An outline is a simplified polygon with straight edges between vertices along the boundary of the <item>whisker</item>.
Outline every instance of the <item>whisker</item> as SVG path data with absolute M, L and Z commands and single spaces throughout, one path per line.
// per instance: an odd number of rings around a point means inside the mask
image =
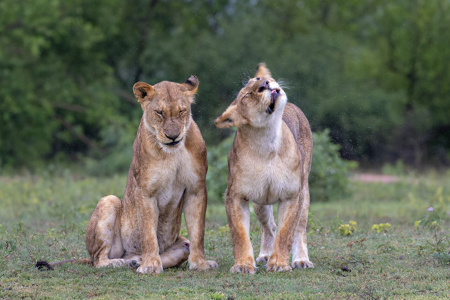
M 289 82 L 285 81 L 287 80 L 281 79 L 278 81 L 277 82 L 278 84 L 283 90 L 290 89 L 290 85 Z

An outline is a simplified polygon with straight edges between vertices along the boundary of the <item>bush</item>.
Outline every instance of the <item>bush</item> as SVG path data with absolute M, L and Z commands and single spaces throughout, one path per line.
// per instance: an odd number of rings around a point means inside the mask
M 216 146 L 208 147 L 208 171 L 206 181 L 208 192 L 208 197 L 209 201 L 214 202 L 223 202 L 224 197 L 223 196 L 225 192 L 227 187 L 228 167 L 228 162 L 227 160 L 228 154 L 232 146 L 234 138 L 234 133 L 224 140 Z
M 357 167 L 357 163 L 353 161 L 347 161 L 342 159 L 339 155 L 340 145 L 332 143 L 329 136 L 329 130 L 327 129 L 321 132 L 313 132 L 313 139 L 314 143 L 313 150 L 312 166 L 309 178 L 311 201 L 328 201 L 349 195 L 349 171 Z
M 310 187 L 311 201 L 326 201 L 335 199 L 349 194 L 348 184 L 349 170 L 356 167 L 356 162 L 352 162 L 346 161 L 340 158 L 338 153 L 340 146 L 331 142 L 329 136 L 329 131 L 328 129 L 318 133 L 313 133 L 314 146 L 313 151 L 312 168 L 309 179 Z M 224 140 L 216 146 L 208 147 L 208 162 L 209 168 L 206 180 L 208 189 L 208 196 L 211 202 L 222 202 L 227 185 L 228 168 L 227 157 L 233 143 L 234 137 L 234 133 L 231 136 Z

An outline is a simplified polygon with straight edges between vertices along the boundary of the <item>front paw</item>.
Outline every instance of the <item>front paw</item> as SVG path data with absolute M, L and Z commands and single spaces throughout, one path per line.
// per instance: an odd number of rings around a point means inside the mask
M 200 270 L 204 271 L 212 269 L 216 269 L 218 268 L 218 264 L 214 261 L 208 260 L 202 259 L 204 260 L 189 260 L 189 269 L 192 270 Z
M 283 259 L 277 255 L 272 255 L 269 259 L 268 264 L 267 262 L 266 268 L 268 272 L 285 272 L 292 271 L 292 269 L 289 263 L 288 259 Z
M 308 260 L 297 260 L 293 262 L 292 263 L 292 267 L 295 269 L 301 269 L 314 268 L 314 266 L 312 262 Z
M 255 274 L 256 267 L 255 267 L 254 263 L 246 262 L 236 262 L 234 266 L 232 268 L 231 266 L 230 272 L 233 273 L 251 274 Z
M 141 266 L 138 267 L 136 271 L 137 273 L 146 274 L 158 274 L 162 272 L 163 272 L 163 270 L 162 263 L 160 259 L 153 258 L 144 262 L 144 260 L 141 265 Z
M 269 259 L 269 255 L 261 255 L 256 259 L 256 263 L 266 264 L 267 263 Z

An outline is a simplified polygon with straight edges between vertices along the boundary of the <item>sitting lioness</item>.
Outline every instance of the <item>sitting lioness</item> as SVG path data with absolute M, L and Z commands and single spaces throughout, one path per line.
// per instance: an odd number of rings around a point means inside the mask
M 261 250 L 257 262 L 266 263 L 267 270 L 281 272 L 293 270 L 288 263 L 291 250 L 293 249 L 292 268 L 313 268 L 313 263 L 309 260 L 306 241 L 306 229 L 309 206 L 309 198 L 308 177 L 311 165 L 313 141 L 309 123 L 302 111 L 296 106 L 287 102 L 287 97 L 264 64 L 260 64 L 255 78 L 251 79 L 224 113 L 214 121 L 218 128 L 237 127 L 234 143 L 228 157 L 228 184 L 225 196 L 226 211 L 233 242 L 235 263 L 230 272 L 254 274 L 256 267 L 249 235 L 250 220 L 249 201 L 253 202 L 253 207 L 262 228 Z M 277 235 L 272 206 L 279 202 L 278 217 L 279 230 Z
M 191 106 L 199 83 L 197 77 L 192 76 L 183 84 L 164 81 L 152 86 L 143 82 L 137 82 L 133 87 L 133 91 L 143 110 L 143 114 L 133 147 L 133 156 L 127 179 L 127 183 L 123 199 L 111 195 L 100 199 L 89 221 L 86 236 L 86 246 L 95 267 L 131 265 L 139 265 L 137 273 L 160 273 L 165 268 L 179 265 L 188 260 L 190 269 L 198 269 L 205 270 L 218 267 L 216 262 L 206 260 L 204 254 L 204 230 L 207 201 L 206 185 L 207 161 L 206 146 L 198 127 L 191 117 Z M 190 241 L 179 235 L 183 211 Z

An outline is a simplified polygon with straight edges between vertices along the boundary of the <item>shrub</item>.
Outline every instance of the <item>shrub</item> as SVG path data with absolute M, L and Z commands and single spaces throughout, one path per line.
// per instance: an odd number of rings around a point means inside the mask
M 349 194 L 348 183 L 349 185 L 349 171 L 356 166 L 356 162 L 346 161 L 340 158 L 339 153 L 340 146 L 331 142 L 328 129 L 321 132 L 313 133 L 314 146 L 313 151 L 312 167 L 309 179 L 311 201 L 329 201 Z M 208 162 L 209 168 L 207 176 L 208 198 L 213 202 L 219 202 L 223 201 L 223 195 L 227 187 L 228 166 L 227 159 L 228 154 L 232 146 L 234 138 L 234 133 L 217 145 L 212 147 L 208 147 Z
M 137 124 L 127 122 L 124 118 L 116 118 L 115 122 L 111 123 L 107 128 L 103 129 L 100 133 L 102 139 L 99 145 L 104 149 L 104 152 L 92 150 L 89 156 L 82 158 L 84 162 L 85 168 L 90 175 L 99 175 L 103 176 L 108 175 L 110 176 L 115 173 L 126 174 L 130 166 L 133 152 L 133 143 L 136 136 Z
M 309 180 L 310 191 L 311 197 L 311 201 L 328 201 L 349 195 L 349 175 L 350 170 L 357 167 L 357 163 L 353 161 L 347 161 L 340 158 L 339 154 L 340 146 L 331 142 L 329 135 L 329 128 L 321 132 L 313 132 L 313 138 L 314 142 L 312 164 Z
M 208 171 L 206 181 L 208 192 L 208 200 L 215 202 L 223 202 L 223 196 L 225 192 L 227 187 L 228 165 L 227 157 L 230 150 L 232 146 L 234 138 L 234 134 L 224 140 L 216 146 L 208 147 Z

